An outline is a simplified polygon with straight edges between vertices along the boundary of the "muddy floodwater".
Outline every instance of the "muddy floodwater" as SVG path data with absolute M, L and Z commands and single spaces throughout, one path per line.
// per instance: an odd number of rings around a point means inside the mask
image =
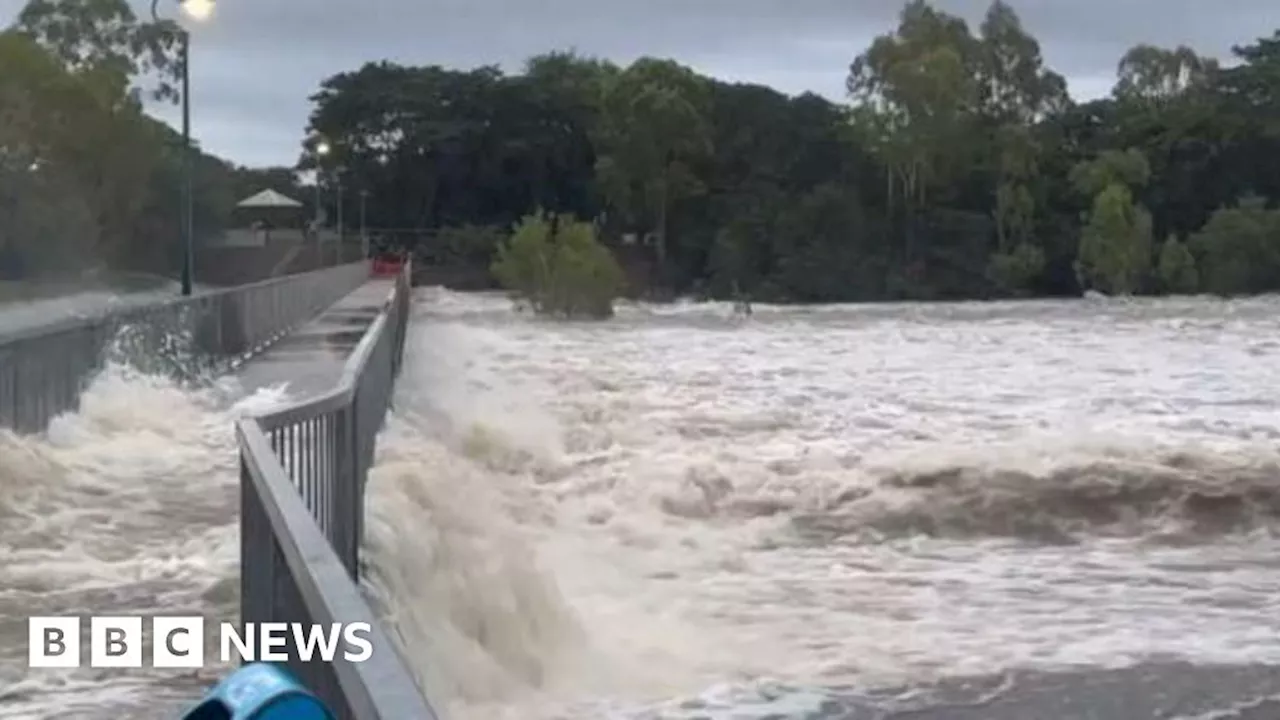
M 420 678 L 443 713 L 453 718 L 865 718 L 932 706 L 936 717 L 1117 717 L 1247 717 L 1280 688 L 1280 590 L 1280 299 L 1225 302 L 1208 299 L 756 308 L 751 319 L 736 318 L 728 305 L 626 306 L 607 324 L 554 324 L 516 313 L 504 298 L 426 290 L 419 293 L 406 374 L 370 489 L 372 581 Z

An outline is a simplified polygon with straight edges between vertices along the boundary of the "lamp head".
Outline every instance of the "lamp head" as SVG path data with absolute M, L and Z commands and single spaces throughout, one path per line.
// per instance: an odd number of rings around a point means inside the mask
M 180 0 L 182 8 L 187 16 L 197 21 L 202 21 L 208 19 L 213 14 L 217 0 Z
M 329 143 L 322 141 L 316 145 L 316 153 L 321 156 L 327 156 L 331 149 Z

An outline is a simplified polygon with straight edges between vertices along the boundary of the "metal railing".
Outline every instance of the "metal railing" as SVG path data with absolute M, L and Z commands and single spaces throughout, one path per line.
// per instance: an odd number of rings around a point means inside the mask
M 312 272 L 288 276 L 188 297 L 136 305 L 7 333 L 0 331 L 0 425 L 24 433 L 42 432 L 56 415 L 77 409 L 83 390 L 113 353 L 146 370 L 167 370 L 184 376 L 227 367 L 265 348 L 355 289 L 369 277 L 369 264 L 362 262 Z
M 279 622 L 330 625 L 363 622 L 370 624 L 373 654 L 361 663 L 346 662 L 339 653 L 332 663 L 303 662 L 291 648 L 288 667 L 343 720 L 433 720 L 435 715 L 359 588 L 359 547 L 363 531 L 365 482 L 373 460 L 376 436 L 385 418 L 401 362 L 409 312 L 409 267 L 403 268 L 386 303 L 348 359 L 337 388 L 305 403 L 236 423 L 241 457 L 241 623 Z

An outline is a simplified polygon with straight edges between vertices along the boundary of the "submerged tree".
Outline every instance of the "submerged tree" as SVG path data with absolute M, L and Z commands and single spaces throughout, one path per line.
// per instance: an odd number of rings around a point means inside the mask
M 624 284 L 623 274 L 611 252 L 596 240 L 594 226 L 568 215 L 535 213 L 524 218 L 516 227 L 512 236 L 498 248 L 492 271 L 501 284 L 519 300 L 528 303 L 536 313 L 567 319 L 603 319 L 613 316 L 613 301 L 620 295 Z

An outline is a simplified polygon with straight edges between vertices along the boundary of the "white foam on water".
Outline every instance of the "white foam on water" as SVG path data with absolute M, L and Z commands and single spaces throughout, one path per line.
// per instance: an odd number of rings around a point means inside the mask
M 1059 302 L 757 309 L 751 320 L 729 320 L 720 306 L 627 307 L 608 324 L 550 323 L 518 314 L 498 295 L 469 296 L 435 290 L 420 293 L 397 403 L 369 488 L 369 584 L 428 694 L 450 717 L 805 717 L 827 689 L 1029 668 L 1127 664 L 1151 656 L 1207 662 L 1280 662 L 1280 558 L 1277 429 L 1280 425 L 1280 314 L 1274 297 L 1228 303 L 1206 299 L 1097 304 Z
M 237 454 L 233 423 L 237 417 L 277 405 L 285 399 L 279 389 L 262 390 L 236 401 L 237 390 L 227 380 L 203 391 L 185 390 L 168 381 L 112 366 L 100 374 L 84 394 L 79 411 L 56 418 L 45 435 L 21 437 L 0 431 L 0 585 L 0 717 L 60 718 L 171 717 L 217 678 L 220 669 L 212 666 L 198 673 L 156 670 L 27 670 L 27 618 L 33 615 L 188 614 L 229 621 L 237 618 L 238 536 Z

